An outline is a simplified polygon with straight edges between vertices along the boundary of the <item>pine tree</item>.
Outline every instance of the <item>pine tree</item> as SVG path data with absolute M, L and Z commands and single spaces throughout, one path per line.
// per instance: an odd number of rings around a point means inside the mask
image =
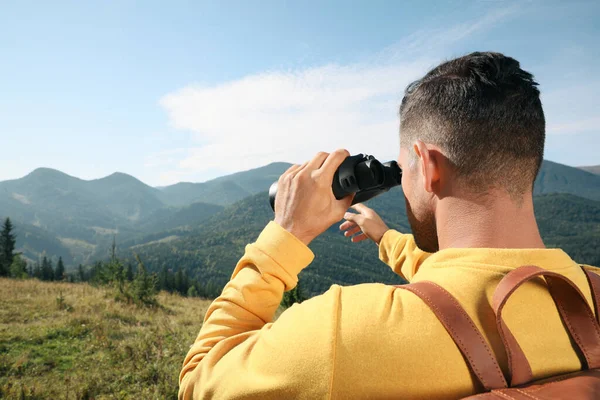
M 44 281 L 49 281 L 53 280 L 54 276 L 54 272 L 52 268 L 51 263 L 45 255 L 42 260 L 41 269 L 41 279 Z
M 99 284 L 104 284 L 108 282 L 105 279 L 104 272 L 103 274 L 104 268 L 102 261 L 98 261 L 93 264 L 89 275 L 89 279 L 92 283 Z
M 54 276 L 55 280 L 60 281 L 64 280 L 65 276 L 65 269 L 62 257 L 59 257 L 59 259 L 56 268 L 54 272 Z
M 157 305 L 156 296 L 158 292 L 157 288 L 158 280 L 156 274 L 149 274 L 146 270 L 144 265 L 138 254 L 134 254 L 138 264 L 138 268 L 136 276 L 132 284 L 134 301 L 139 304 L 144 305 Z
M 85 280 L 85 275 L 82 264 L 79 264 L 78 269 L 78 278 L 80 282 L 84 282 Z
M 126 277 L 127 281 L 132 282 L 135 276 L 134 275 L 133 267 L 131 263 L 129 262 L 128 261 L 127 266 Z
M 8 276 L 10 268 L 13 262 L 14 256 L 14 251 L 16 243 L 16 235 L 12 233 L 14 228 L 9 218 L 6 218 L 1 232 L 0 233 L 0 276 Z
M 162 290 L 170 291 L 171 289 L 169 286 L 169 272 L 166 266 L 163 266 L 159 276 L 159 288 Z
M 33 277 L 41 280 L 42 279 L 43 279 L 42 269 L 40 263 L 38 262 L 36 262 L 33 269 Z
M 183 270 L 182 283 L 182 294 L 185 295 L 188 291 L 190 287 L 190 281 L 188 276 L 186 270 Z
M 107 283 L 110 283 L 116 287 L 120 293 L 124 293 L 125 287 L 126 276 L 126 272 L 121 261 L 115 257 L 106 265 L 105 272 Z
M 183 274 L 181 269 L 179 269 L 175 274 L 175 290 L 182 295 L 186 295 L 186 291 L 183 290 Z
M 53 264 L 52 259 L 48 258 L 48 274 L 50 282 L 55 280 L 54 272 L 54 268 Z

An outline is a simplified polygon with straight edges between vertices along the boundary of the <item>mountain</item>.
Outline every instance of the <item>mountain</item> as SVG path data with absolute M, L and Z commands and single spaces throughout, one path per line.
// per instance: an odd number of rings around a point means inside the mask
M 222 177 L 203 183 L 181 183 L 160 189 L 151 187 L 131 176 L 123 173 L 115 173 L 104 178 L 86 181 L 49 168 L 39 168 L 22 178 L 8 181 L 0 182 L 0 217 L 9 216 L 23 228 L 23 237 L 29 238 L 27 256 L 33 259 L 43 253 L 45 249 L 54 249 L 66 260 L 70 260 L 75 264 L 103 256 L 116 234 L 119 242 L 135 245 L 144 238 L 154 238 L 153 233 L 174 230 L 185 231 L 194 227 L 210 216 L 223 210 L 223 205 L 229 205 L 258 192 L 266 190 L 291 164 L 273 163 L 263 167 Z M 44 237 L 44 246 L 35 237 Z
M 107 177 L 86 182 L 87 189 L 96 196 L 96 199 L 110 210 L 112 214 L 116 215 L 134 222 L 144 219 L 160 208 L 164 207 L 164 203 L 160 199 L 160 191 L 147 185 L 135 178 L 129 175 L 121 173 L 115 173 Z
M 0 182 L 0 206 L 4 212 L 24 222 L 39 226 L 64 236 L 75 236 L 84 239 L 90 239 L 101 230 L 114 230 L 145 217 L 165 205 L 156 197 L 160 192 L 125 174 L 115 174 L 99 180 L 87 181 L 76 178 L 55 170 L 41 168 L 20 179 L 10 181 Z
M 272 183 L 278 180 L 283 173 L 293 165 L 289 163 L 277 162 L 266 165 L 267 166 L 240 172 L 214 179 L 212 182 L 220 182 L 229 181 L 233 182 L 251 194 L 256 194 L 262 192 L 267 191 Z
M 62 257 L 68 265 L 89 262 L 96 253 L 104 253 L 115 235 L 121 240 L 173 227 L 173 224 L 183 225 L 197 223 L 207 216 L 220 211 L 222 207 L 212 204 L 197 204 L 193 207 L 180 209 L 166 206 L 161 199 L 162 192 L 145 184 L 133 177 L 122 173 L 116 173 L 104 178 L 88 181 L 73 177 L 53 169 L 40 168 L 20 179 L 0 182 L 0 217 L 10 217 L 22 231 L 21 236 L 26 239 L 22 245 L 28 258 L 35 259 L 44 252 Z
M 48 255 L 55 263 L 58 259 L 58 256 L 62 256 L 65 264 L 73 264 L 73 258 L 68 246 L 58 239 L 51 233 L 41 228 L 31 225 L 21 223 L 18 221 L 12 221 L 15 226 L 16 244 L 16 250 L 22 254 L 28 262 L 37 262 L 40 255 Z
M 183 268 L 188 270 L 188 274 L 203 281 L 222 286 L 229 278 L 246 245 L 254 241 L 263 228 L 274 217 L 268 201 L 268 192 L 262 192 L 244 199 L 209 218 L 188 236 L 166 242 L 157 242 L 135 247 L 134 251 L 140 255 L 146 266 L 154 270 Z M 387 282 L 393 285 L 403 281 L 378 259 L 377 248 L 373 243 L 363 242 L 352 244 L 335 225 L 331 229 L 311 243 L 310 247 L 316 254 L 315 260 L 308 269 L 301 273 L 302 284 L 308 294 L 312 295 L 325 291 L 334 283 L 348 285 L 365 282 Z M 123 255 L 128 256 L 129 250 L 124 250 Z
M 24 241 L 21 245 L 29 258 L 33 259 L 45 252 L 57 251 L 55 255 L 71 261 L 67 263 L 68 267 L 105 257 L 115 235 L 119 249 L 135 246 L 140 251 L 147 244 L 177 247 L 177 241 L 204 234 L 210 236 L 210 230 L 223 235 L 229 231 L 238 233 L 239 216 L 245 215 L 253 221 L 255 214 L 268 218 L 255 207 L 260 205 L 267 214 L 271 212 L 266 199 L 268 187 L 292 164 L 284 163 L 273 163 L 266 166 L 225 176 L 202 183 L 182 183 L 162 188 L 153 188 L 126 174 L 118 173 L 96 180 L 83 180 L 52 169 L 41 168 L 20 179 L 0 182 L 0 217 L 10 216 L 22 229 Z M 535 194 L 564 193 L 595 201 L 600 200 L 600 175 L 545 160 L 535 184 Z M 386 194 L 370 201 L 390 226 L 409 232 L 401 187 L 396 187 Z M 252 238 L 258 228 L 246 228 L 244 239 Z M 557 210 L 548 208 L 546 216 L 551 219 Z M 223 251 L 214 251 L 211 260 L 222 256 Z M 254 199 L 258 203 L 243 203 Z M 561 243 L 568 239 L 561 236 Z M 264 205 L 258 199 L 264 197 Z M 179 265 L 174 258 L 173 266 Z
M 92 227 L 113 228 L 119 224 L 119 220 L 111 213 L 106 205 L 96 199 L 96 195 L 87 189 L 86 181 L 70 176 L 58 171 L 49 169 L 38 169 L 23 178 L 0 183 L 0 207 L 1 213 L 21 222 L 43 228 L 60 236 L 75 237 L 84 240 L 91 240 L 95 234 Z
M 584 166 L 578 168 L 596 175 L 600 175 L 600 165 L 595 165 L 597 166 Z
M 544 160 L 541 168 L 534 185 L 534 195 L 552 193 L 567 193 L 594 200 L 600 200 L 600 176 L 580 169 Z
M 600 202 L 582 198 L 568 194 L 553 194 L 534 197 L 534 205 L 537 221 L 545 243 L 547 247 L 560 247 L 574 259 L 580 262 L 600 267 Z
M 177 228 L 191 229 L 199 225 L 213 215 L 223 211 L 224 207 L 216 204 L 203 203 L 198 202 L 182 207 L 164 207 L 156 211 L 151 215 L 140 225 L 140 229 L 144 232 L 151 232 L 168 231 Z
M 202 183 L 180 183 L 160 189 L 165 203 L 175 206 L 187 205 L 193 202 L 201 202 L 217 204 L 225 206 L 230 205 L 248 196 L 268 190 L 271 184 L 278 179 L 280 175 L 293 164 L 277 162 L 258 168 L 221 177 Z M 534 195 L 550 193 L 568 193 L 594 200 L 600 200 L 600 177 L 581 169 L 544 160 L 535 183 Z
M 266 166 L 221 177 L 202 183 L 180 183 L 162 188 L 163 199 L 167 204 L 175 206 L 180 206 L 196 202 L 212 203 L 220 205 L 230 205 L 246 197 L 263 191 L 267 191 L 271 184 L 278 179 L 280 175 L 288 169 L 292 164 L 284 163 L 272 163 Z
M 186 269 L 188 273 L 201 281 L 221 286 L 227 282 L 235 266 L 244 252 L 245 245 L 254 241 L 263 228 L 274 216 L 268 204 L 268 194 L 264 192 L 242 200 L 209 218 L 195 230 L 183 237 L 165 242 L 157 241 L 136 247 L 134 251 L 141 256 L 147 266 L 154 270 L 167 269 Z M 311 266 L 300 274 L 302 285 L 310 296 L 324 292 L 333 284 L 350 285 L 366 282 L 401 283 L 401 279 L 379 260 L 377 247 L 371 242 L 351 243 L 338 229 L 337 223 L 309 245 L 316 256 Z M 545 194 L 535 198 L 536 214 L 542 235 L 548 247 L 560 247 L 579 262 L 600 266 L 600 202 L 566 194 Z M 391 191 L 371 200 L 367 204 L 378 212 L 390 227 L 409 232 L 404 200 L 401 189 Z

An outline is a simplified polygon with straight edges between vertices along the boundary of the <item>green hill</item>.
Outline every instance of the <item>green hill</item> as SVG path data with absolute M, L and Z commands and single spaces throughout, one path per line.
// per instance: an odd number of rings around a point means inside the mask
M 202 183 L 180 183 L 162 188 L 163 200 L 168 204 L 176 206 L 180 206 L 196 202 L 212 203 L 220 205 L 230 205 L 246 197 L 263 191 L 267 191 L 271 184 L 278 179 L 281 174 L 291 166 L 291 164 L 285 163 L 272 163 L 266 166 L 221 177 Z
M 182 268 L 187 269 L 190 275 L 204 282 L 210 281 L 221 286 L 228 280 L 237 262 L 243 253 L 245 245 L 254 241 L 260 232 L 274 215 L 269 205 L 267 192 L 263 192 L 244 199 L 213 216 L 186 237 L 166 243 L 154 243 L 136 248 L 146 265 L 155 270 L 159 270 L 165 267 L 176 269 Z M 334 283 L 347 285 L 365 282 L 378 282 L 401 283 L 400 278 L 393 274 L 390 269 L 378 260 L 376 245 L 367 242 L 351 244 L 335 226 L 311 243 L 310 247 L 317 255 L 311 267 L 301 273 L 302 284 L 310 295 L 323 292 Z
M 163 205 L 157 200 L 152 198 L 147 190 L 142 193 L 136 193 L 136 187 L 132 183 L 134 178 L 125 184 L 116 181 L 122 178 L 114 176 L 107 179 L 113 184 L 111 189 L 107 182 L 86 181 L 49 169 L 38 169 L 23 178 L 11 181 L 0 182 L 0 207 L 2 213 L 25 223 L 41 227 L 58 236 L 93 242 L 100 236 L 122 230 L 126 231 L 131 228 L 132 222 L 140 215 L 146 215 Z M 147 187 L 145 189 L 158 190 Z
M 270 164 L 262 167 L 225 176 L 203 183 L 182 183 L 162 188 L 163 200 L 169 204 L 179 206 L 197 201 L 222 205 L 230 205 L 250 195 L 268 190 L 271 184 L 278 179 L 280 175 L 293 164 L 279 162 Z M 580 169 L 544 160 L 539 174 L 535 184 L 535 194 L 558 193 L 568 193 L 595 200 L 600 200 L 600 178 Z
M 129 175 L 121 173 L 115 173 L 107 177 L 90 181 L 86 183 L 86 188 L 95 195 L 97 200 L 111 211 L 115 215 L 133 222 L 141 221 L 158 209 L 164 207 L 163 203 L 160 199 L 160 191 L 147 185 L 135 178 Z
M 0 183 L 0 217 L 9 216 L 22 227 L 24 240 L 21 244 L 28 258 L 35 259 L 45 251 L 49 256 L 53 250 L 68 261 L 67 267 L 105 257 L 115 234 L 120 248 L 167 240 L 180 239 L 199 234 L 205 229 L 212 229 L 219 233 L 239 229 L 239 225 L 223 223 L 229 218 L 236 219 L 222 207 L 232 205 L 238 214 L 245 215 L 244 207 L 250 206 L 250 214 L 262 212 L 256 207 L 263 207 L 263 211 L 270 212 L 267 202 L 238 203 L 257 195 L 265 197 L 269 186 L 292 164 L 284 163 L 273 163 L 262 167 L 229 175 L 202 183 L 182 183 L 159 189 L 153 188 L 126 174 L 116 173 L 101 179 L 85 181 L 51 169 L 41 168 L 20 179 Z M 592 200 L 600 200 L 600 176 L 578 169 L 545 160 L 535 186 L 535 194 L 565 193 Z M 394 188 L 387 194 L 374 199 L 370 202 L 391 226 L 405 231 L 409 231 L 401 188 Z M 548 211 L 547 218 L 552 219 L 553 209 Z M 218 252 L 212 257 L 221 257 Z
M 600 202 L 582 198 L 567 194 L 553 194 L 534 197 L 534 203 L 537 221 L 545 243 L 549 247 L 559 247 L 566 251 L 570 256 L 579 262 L 600 267 Z
M 175 270 L 183 267 L 190 275 L 204 282 L 211 282 L 219 287 L 226 283 L 239 259 L 243 254 L 245 245 L 254 241 L 262 229 L 274 217 L 268 202 L 268 194 L 264 192 L 244 199 L 208 219 L 196 229 L 185 233 L 180 239 L 164 242 L 154 242 L 134 248 L 147 265 L 156 271 L 166 267 Z M 352 243 L 339 232 L 337 224 L 310 244 L 316 257 L 312 265 L 300 274 L 304 289 L 311 295 L 322 293 L 334 283 L 346 285 L 368 282 L 400 283 L 400 278 L 393 274 L 378 258 L 377 248 L 372 242 Z M 543 238 L 549 247 L 562 247 L 579 262 L 600 266 L 600 202 L 565 194 L 538 195 L 535 199 L 536 213 Z M 366 204 L 376 210 L 390 226 L 403 232 L 410 232 L 402 192 L 398 187 L 389 192 L 371 200 Z
M 21 231 L 19 247 L 29 259 L 36 259 L 42 254 L 61 256 L 70 268 L 79 263 L 91 262 L 96 253 L 104 255 L 115 235 L 122 241 L 157 231 L 163 231 L 172 227 L 199 223 L 208 216 L 220 211 L 222 207 L 212 204 L 195 204 L 180 208 L 168 207 L 161 201 L 161 192 L 126 174 L 116 173 L 101 179 L 85 181 L 52 169 L 40 168 L 20 179 L 0 182 L 0 217 L 11 217 Z
M 23 224 L 18 221 L 12 221 L 15 225 L 16 243 L 16 250 L 21 253 L 30 262 L 38 261 L 38 257 L 43 254 L 47 254 L 56 263 L 58 256 L 62 256 L 64 263 L 69 264 L 74 262 L 69 248 L 52 234 L 44 229 L 31 225 Z
M 544 160 L 542 167 L 535 182 L 534 189 L 534 195 L 553 193 L 569 193 L 581 197 L 600 201 L 600 176 L 591 173 L 580 169 Z
M 250 194 L 234 182 L 229 181 L 211 182 L 202 183 L 180 183 L 163 188 L 163 200 L 168 204 L 174 206 L 182 206 L 195 202 L 212 203 L 220 205 L 229 205 L 249 195 Z
M 275 162 L 262 167 L 236 173 L 218 178 L 212 181 L 215 182 L 220 182 L 229 181 L 233 182 L 251 194 L 256 194 L 261 192 L 268 191 L 271 184 L 279 179 L 280 175 L 284 173 L 293 164 L 280 162 Z
M 196 227 L 211 216 L 223 210 L 223 206 L 215 204 L 197 202 L 192 204 L 181 207 L 164 207 L 157 210 L 152 214 L 140 225 L 140 229 L 144 232 L 154 232 L 174 229 L 179 227 L 188 229 Z

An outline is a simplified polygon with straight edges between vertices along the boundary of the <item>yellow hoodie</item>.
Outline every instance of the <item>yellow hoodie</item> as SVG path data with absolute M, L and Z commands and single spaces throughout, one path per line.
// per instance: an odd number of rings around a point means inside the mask
M 273 319 L 284 292 L 296 286 L 298 273 L 312 262 L 314 255 L 311 250 L 272 220 L 253 244 L 249 244 L 222 293 L 209 307 L 199 334 L 186 357 L 180 376 L 179 399 L 292 399 L 406 398 L 453 399 L 471 394 L 481 388 L 448 333 L 427 306 L 412 293 L 388 285 L 373 283 L 344 287 L 333 285 L 326 293 L 290 307 L 273 323 Z M 507 363 L 490 304 L 495 287 L 507 272 L 522 265 L 532 264 L 563 274 L 580 287 L 589 304 L 593 304 L 586 277 L 578 265 L 561 249 L 447 249 L 431 254 L 417 248 L 412 236 L 391 229 L 383 237 L 379 247 L 380 258 L 396 272 L 411 282 L 429 280 L 438 283 L 451 293 L 465 309 L 491 346 L 503 371 L 507 376 Z M 532 282 L 524 285 L 512 296 L 503 313 L 505 320 L 530 362 L 535 379 L 581 369 L 581 364 L 571 345 L 553 301 L 542 284 Z

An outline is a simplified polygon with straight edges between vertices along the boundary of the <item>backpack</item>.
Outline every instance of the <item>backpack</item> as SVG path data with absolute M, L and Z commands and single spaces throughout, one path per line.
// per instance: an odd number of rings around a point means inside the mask
M 397 287 L 410 291 L 419 297 L 429 306 L 453 339 L 472 371 L 487 392 L 467 397 L 471 400 L 480 399 L 525 399 L 600 399 L 600 276 L 588 271 L 584 270 L 591 288 L 597 320 L 580 290 L 572 281 L 557 273 L 534 266 L 522 266 L 511 271 L 502 279 L 495 290 L 492 301 L 492 307 L 496 316 L 496 324 L 506 352 L 510 371 L 510 385 L 508 385 L 495 357 L 487 343 L 469 316 L 450 293 L 435 283 L 428 281 L 422 281 Z M 557 307 L 562 320 L 575 346 L 583 366 L 583 370 L 573 373 L 532 382 L 533 378 L 529 363 L 519 345 L 502 318 L 502 311 L 509 297 L 521 284 L 539 277 L 544 277 L 549 291 Z

